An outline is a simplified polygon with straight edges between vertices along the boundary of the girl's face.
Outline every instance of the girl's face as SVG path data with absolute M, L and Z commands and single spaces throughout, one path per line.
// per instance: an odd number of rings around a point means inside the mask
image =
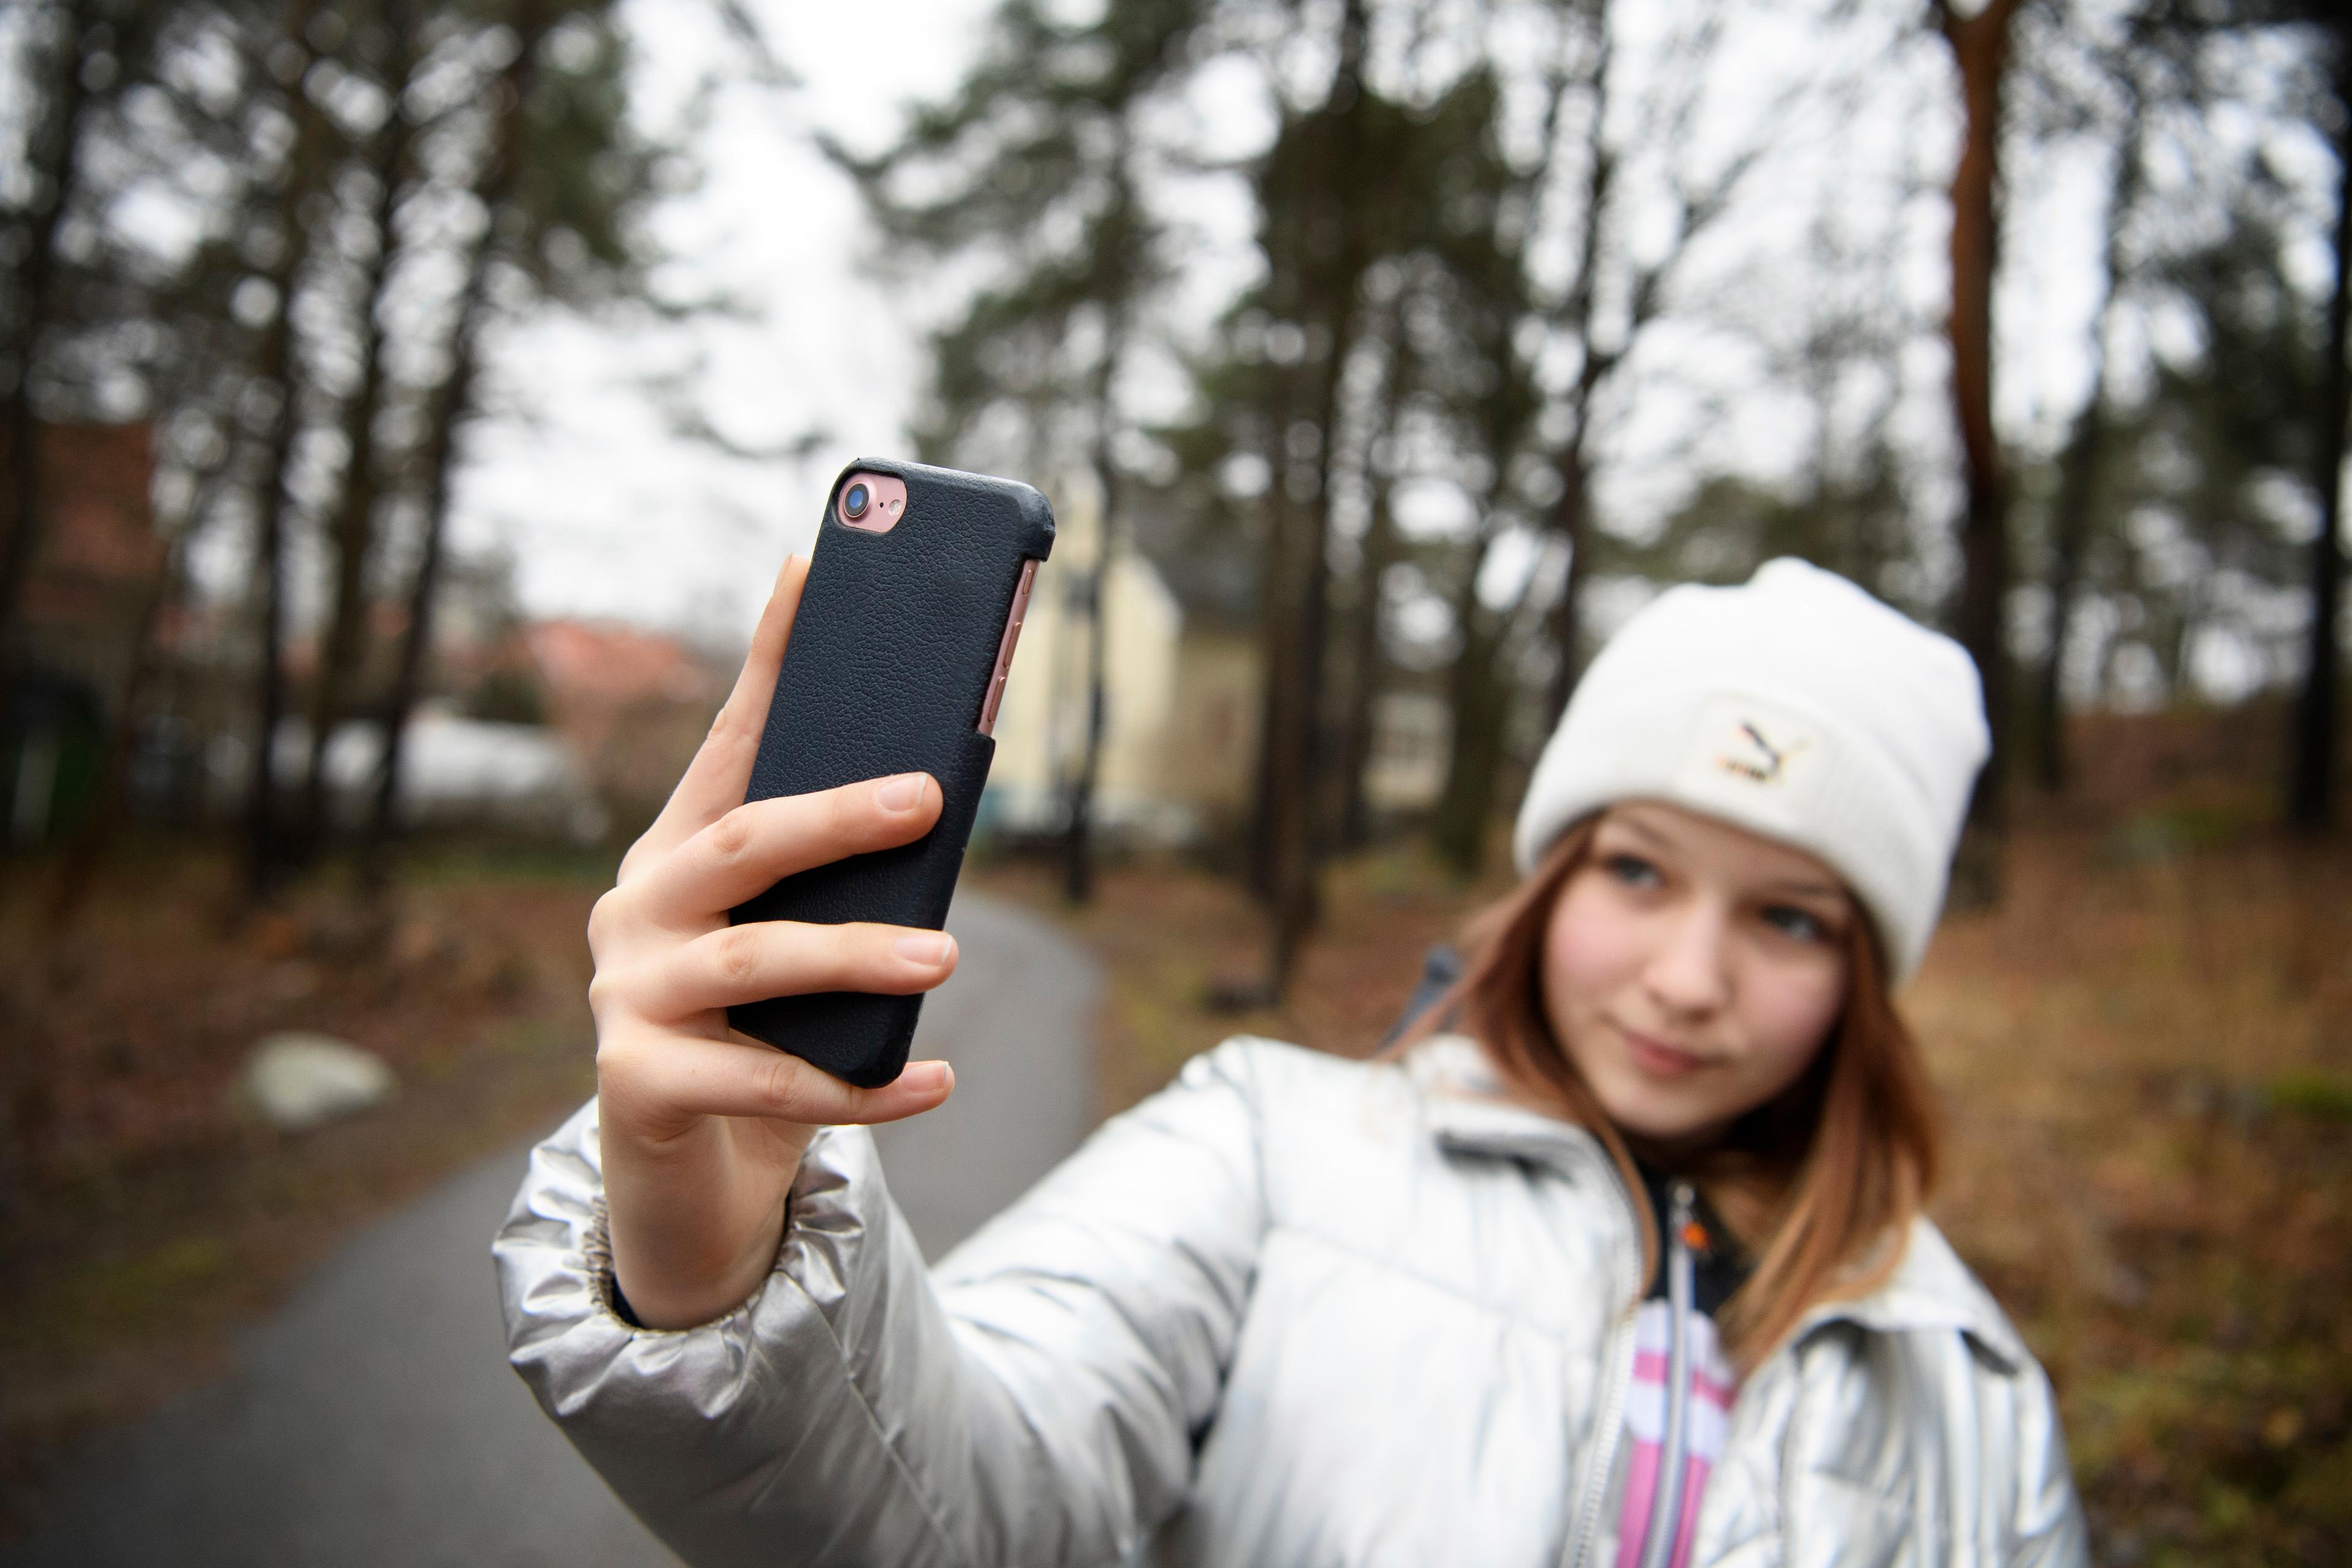
M 1811 1062 L 1841 1012 L 1848 981 L 1847 936 L 1860 914 L 1838 877 L 1811 856 L 1704 816 L 1657 802 L 1611 807 L 1597 824 L 1591 855 L 1562 887 L 1548 919 L 1542 959 L 1543 1001 L 1554 1034 L 1606 1113 L 1622 1129 L 1658 1143 L 1703 1144 L 1793 1083 Z

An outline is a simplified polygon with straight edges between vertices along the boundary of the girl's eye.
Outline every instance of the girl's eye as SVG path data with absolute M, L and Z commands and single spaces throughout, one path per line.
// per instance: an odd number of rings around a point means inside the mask
M 1654 888 L 1662 882 L 1661 873 L 1654 865 L 1635 855 L 1621 853 L 1607 857 L 1603 863 L 1605 868 L 1612 877 L 1625 886 L 1642 889 Z
M 1826 923 L 1817 916 L 1794 906 L 1778 905 L 1766 908 L 1761 913 L 1765 922 L 1782 933 L 1801 941 L 1809 942 L 1825 941 L 1829 934 Z

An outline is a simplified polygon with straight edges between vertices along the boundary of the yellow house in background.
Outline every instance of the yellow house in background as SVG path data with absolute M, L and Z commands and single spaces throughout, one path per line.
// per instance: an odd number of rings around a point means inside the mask
M 1058 832 L 1066 823 L 1066 791 L 1082 765 L 1087 738 L 1091 614 L 1086 600 L 1103 541 L 1100 510 L 1089 489 L 1057 500 L 1055 552 L 1038 575 L 994 731 L 997 745 L 976 831 L 1026 837 Z M 1159 844 L 1181 844 L 1198 837 L 1202 826 L 1197 808 L 1169 787 L 1169 761 L 1177 745 L 1178 679 L 1185 616 L 1158 570 L 1130 547 L 1122 547 L 1111 562 L 1104 589 L 1106 722 L 1095 803 L 1096 821 L 1108 835 Z
M 1256 615 L 1254 561 L 1230 551 L 1181 546 L 1150 518 L 1139 518 L 1142 531 L 1162 538 L 1157 562 L 1128 533 L 1109 568 L 1104 594 L 1106 728 L 1096 802 L 1096 821 L 1108 839 L 1166 847 L 1230 839 L 1243 830 L 1252 809 L 1262 700 L 1262 649 Z M 1077 484 L 1056 498 L 1057 537 L 1054 554 L 1039 574 L 995 731 L 997 748 L 975 831 L 1022 838 L 1055 834 L 1066 826 L 1067 789 L 1080 768 L 1087 737 L 1090 615 L 1086 599 L 1103 532 L 1091 485 Z M 1365 790 L 1377 818 L 1409 819 L 1433 806 L 1442 787 L 1451 711 L 1424 680 L 1408 679 L 1379 700 Z

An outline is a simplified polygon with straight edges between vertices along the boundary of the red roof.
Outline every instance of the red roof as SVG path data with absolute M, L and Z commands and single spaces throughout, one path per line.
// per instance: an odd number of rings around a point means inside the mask
M 27 610 L 39 619 L 78 618 L 96 613 L 111 595 L 150 580 L 164 563 L 165 546 L 154 531 L 150 499 L 153 466 L 151 426 L 143 422 L 118 425 L 43 425 L 38 427 L 43 529 L 27 595 Z M 13 496 L 0 493 L 0 508 L 12 508 Z
M 559 620 L 534 623 L 523 630 L 524 639 L 551 696 L 559 705 L 623 707 L 648 701 L 689 702 L 714 700 L 721 692 L 721 678 L 697 653 L 677 638 L 618 623 Z

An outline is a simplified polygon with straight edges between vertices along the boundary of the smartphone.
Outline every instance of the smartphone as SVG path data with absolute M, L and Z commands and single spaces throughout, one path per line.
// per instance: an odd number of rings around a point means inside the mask
M 993 753 L 992 728 L 1036 572 L 1050 552 L 1055 526 L 1045 496 L 1027 484 L 918 464 L 860 458 L 833 483 L 745 798 L 749 801 L 812 792 L 902 772 L 929 772 L 945 795 L 938 823 L 919 841 L 799 872 L 731 910 L 732 921 L 871 921 L 939 930 L 943 924 Z M 730 1026 L 863 1088 L 891 1082 L 905 1065 L 923 997 L 836 992 L 775 998 L 729 1008 Z

